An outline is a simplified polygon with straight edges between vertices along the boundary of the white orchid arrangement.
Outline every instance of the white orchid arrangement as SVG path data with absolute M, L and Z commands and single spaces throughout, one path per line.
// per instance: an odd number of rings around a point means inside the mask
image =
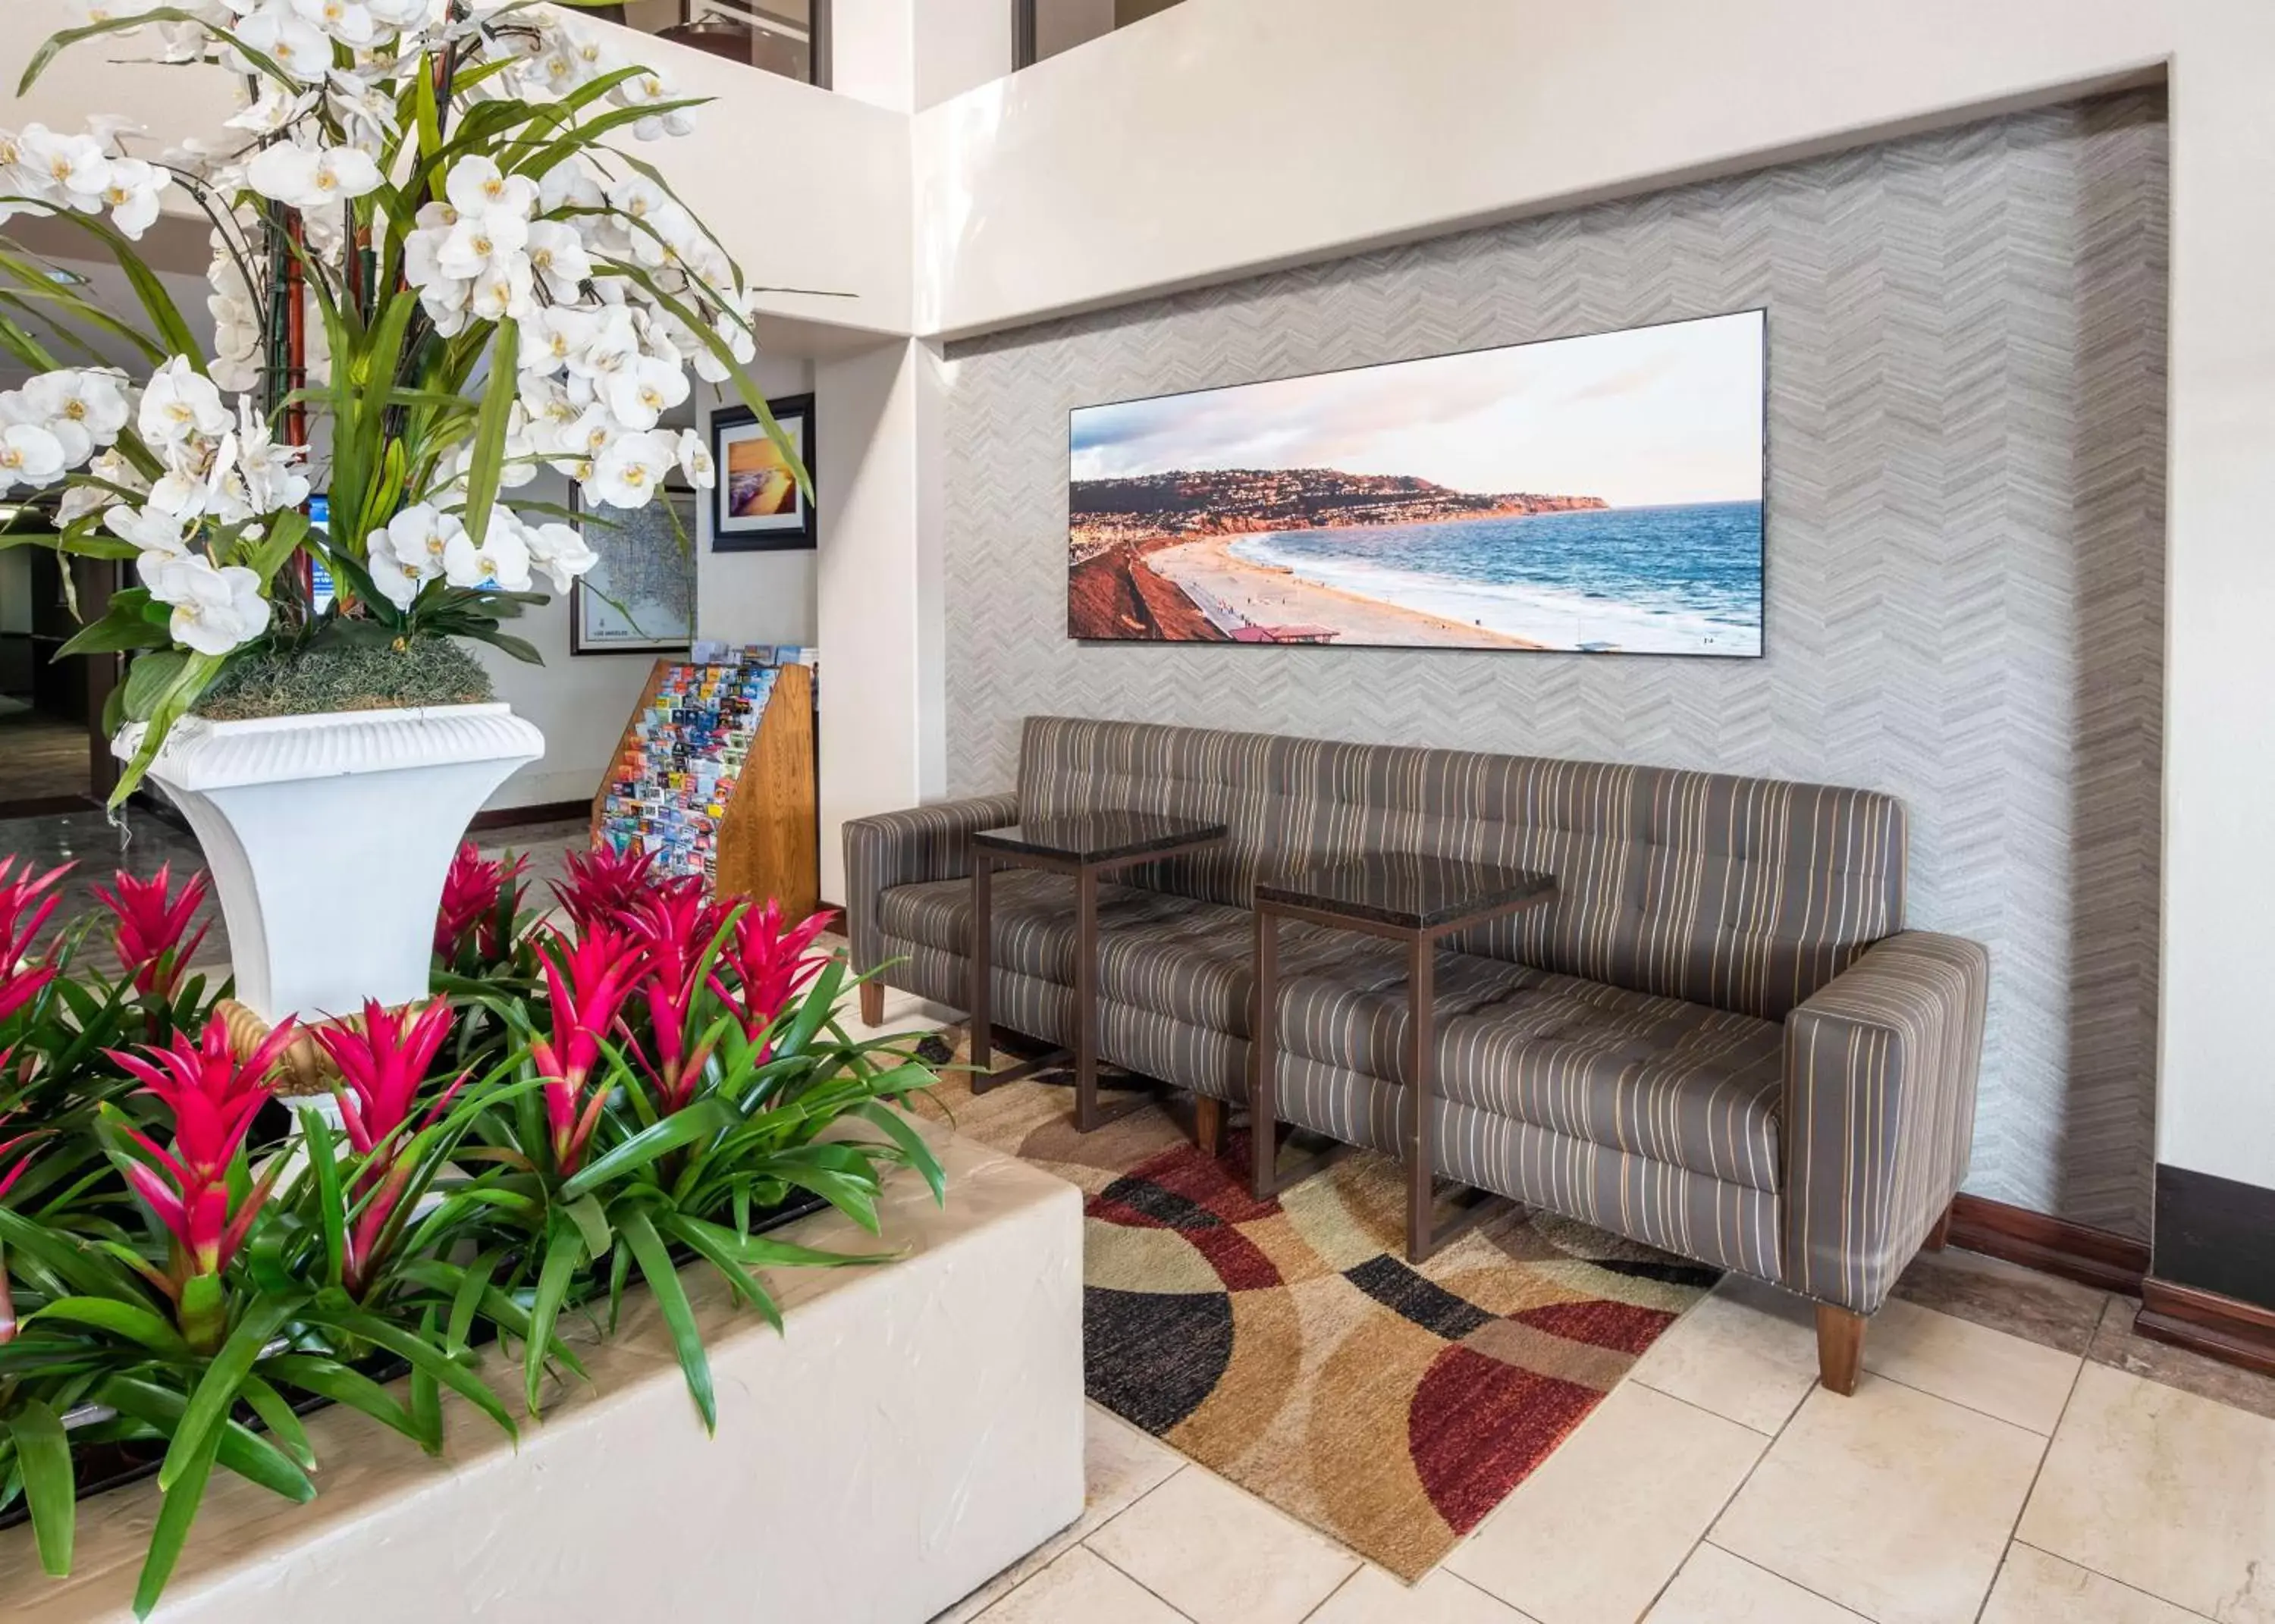
M 174 724 L 235 659 L 334 639 L 397 644 L 427 635 L 477 638 L 534 661 L 535 648 L 500 629 L 547 585 L 563 593 L 596 557 L 558 504 L 500 500 L 550 465 L 578 482 L 588 508 L 643 508 L 674 475 L 707 489 L 716 476 L 699 437 L 658 426 L 701 382 L 732 387 L 799 468 L 745 367 L 756 353 L 750 288 L 739 267 L 654 168 L 612 142 L 688 133 L 695 105 L 615 52 L 621 31 L 580 24 L 538 0 L 190 0 L 154 8 L 77 0 L 87 21 L 47 42 L 28 64 L 20 95 L 63 48 L 98 36 L 155 36 L 162 62 L 221 66 L 246 87 L 229 139 L 137 158 L 128 122 L 98 117 L 83 132 L 0 132 L 0 223 L 20 213 L 68 220 L 104 243 L 128 276 L 149 331 L 107 310 L 54 266 L 0 238 L 0 345 L 39 375 L 0 399 L 0 491 L 58 492 L 46 532 L 0 531 L 0 547 L 37 541 L 69 554 L 134 560 L 140 585 L 117 592 L 68 652 L 137 651 L 113 719 L 148 723 L 117 796 L 130 793 Z M 203 354 L 164 286 L 133 248 L 178 186 L 211 223 L 214 354 Z M 140 388 L 100 359 L 102 341 L 131 343 L 155 370 Z M 324 565 L 339 591 L 319 612 L 302 559 Z M 303 509 L 314 487 L 329 491 L 329 528 L 313 527 Z M 66 365 L 65 344 L 99 364 Z

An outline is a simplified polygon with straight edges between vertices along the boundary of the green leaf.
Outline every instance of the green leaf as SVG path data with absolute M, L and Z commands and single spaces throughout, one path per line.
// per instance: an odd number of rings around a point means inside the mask
M 579 1229 L 588 1256 L 597 1258 L 607 1255 L 614 1243 L 608 1215 L 598 1201 L 590 1195 L 566 1197 L 561 1209 Z
M 906 1115 L 891 1107 L 873 1100 L 857 1108 L 856 1114 L 881 1128 L 902 1150 L 911 1166 L 918 1169 L 933 1192 L 936 1204 L 945 1205 L 945 1172 L 931 1148 Z
M 543 1262 L 530 1317 L 530 1328 L 524 1353 L 526 1408 L 532 1416 L 540 1413 L 540 1393 L 545 1368 L 545 1350 L 553 1339 L 554 1327 L 575 1273 L 587 1258 L 585 1237 L 578 1227 L 565 1212 L 556 1210 L 551 1216 Z
M 305 1108 L 299 1113 L 308 1164 L 314 1172 L 324 1250 L 323 1285 L 337 1287 L 344 1281 L 346 1235 L 346 1213 L 329 1122 L 319 1109 Z
M 429 1370 L 442 1385 L 452 1389 L 495 1422 L 510 1437 L 518 1438 L 518 1431 L 510 1414 L 477 1375 L 428 1343 L 373 1314 L 357 1310 L 328 1312 L 326 1319 L 341 1330 L 406 1359 L 415 1369 Z
M 256 68 L 289 87 L 298 87 L 268 57 L 246 47 L 232 34 L 190 11 L 176 6 L 158 6 L 127 17 L 119 17 L 65 30 L 54 34 L 34 52 L 19 81 L 18 97 L 24 97 L 60 50 L 87 39 L 129 31 L 151 21 L 195 22 L 215 36 L 231 42 Z
M 636 1207 L 618 1218 L 618 1227 L 637 1261 L 663 1316 L 690 1390 L 707 1431 L 715 1433 L 716 1407 L 712 1376 L 704 1345 L 690 1303 L 668 1251 L 647 1214 Z
M 187 1361 L 193 1357 L 191 1348 L 170 1324 L 155 1311 L 115 1298 L 79 1296 L 60 1299 L 25 1318 L 25 1326 L 59 1320 L 102 1330 L 126 1338 L 166 1360 Z
M 562 1186 L 561 1197 L 573 1202 L 677 1149 L 718 1133 L 735 1121 L 730 1112 L 716 1098 L 706 1098 L 619 1144 L 585 1167 Z
M 144 653 L 130 663 L 125 682 L 119 688 L 123 714 L 127 721 L 147 721 L 160 696 L 179 677 L 189 655 L 172 649 L 156 649 Z
M 19 1398 L 4 1428 L 13 1440 L 42 1566 L 51 1577 L 68 1575 L 72 1560 L 76 1507 L 74 1478 L 70 1446 L 63 1424 L 54 1410 L 37 1398 Z
M 318 1356 L 286 1353 L 263 1360 L 261 1368 L 269 1377 L 365 1414 L 418 1444 L 430 1454 L 440 1449 L 440 1435 L 424 1432 L 410 1415 L 382 1386 L 351 1368 Z
M 226 1419 L 246 1376 L 251 1373 L 265 1346 L 303 1304 L 299 1297 L 256 1299 L 205 1371 L 177 1428 L 158 1478 L 161 1489 L 171 1489 L 198 1456 L 208 1433 Z
M 488 629 L 470 628 L 461 634 L 470 638 L 489 644 L 525 663 L 543 665 L 544 658 L 540 651 L 525 639 L 499 631 L 493 626 Z
M 280 1447 L 301 1469 L 314 1470 L 318 1463 L 306 1433 L 288 1401 L 261 1375 L 247 1375 L 242 1387 L 242 1395 Z
M 518 400 L 518 324 L 505 321 L 496 328 L 488 351 L 490 376 L 478 418 L 463 518 L 470 540 L 477 552 L 484 541 L 500 484 L 511 412 Z
M 661 1229 L 711 1263 L 728 1281 L 736 1296 L 760 1313 L 778 1333 L 784 1328 L 781 1312 L 770 1295 L 737 1258 L 730 1241 L 676 1212 L 667 1212 L 659 1220 Z
M 147 594 L 140 588 L 114 593 L 109 609 L 102 617 L 84 626 L 58 649 L 55 658 L 59 660 L 79 654 L 168 648 L 172 639 L 163 616 L 155 620 L 144 611 Z
M 159 1600 L 184 1548 L 222 1440 L 218 1429 L 209 1429 L 195 1449 L 185 1455 L 162 1498 L 162 1506 L 136 1590 L 133 1606 L 138 1618 L 147 1619 Z

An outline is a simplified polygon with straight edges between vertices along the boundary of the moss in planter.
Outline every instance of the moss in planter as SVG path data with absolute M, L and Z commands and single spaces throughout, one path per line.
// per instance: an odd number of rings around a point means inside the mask
M 457 643 L 441 638 L 419 638 L 400 652 L 389 645 L 369 646 L 336 644 L 293 653 L 280 650 L 240 661 L 225 672 L 194 706 L 197 715 L 222 720 L 488 702 L 495 697 L 489 677 L 476 660 Z

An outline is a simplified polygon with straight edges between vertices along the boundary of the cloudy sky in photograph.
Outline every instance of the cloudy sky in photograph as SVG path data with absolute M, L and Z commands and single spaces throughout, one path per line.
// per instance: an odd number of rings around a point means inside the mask
M 1618 507 L 1760 499 L 1763 468 L 1764 316 L 1750 313 L 1083 409 L 1071 416 L 1072 478 L 1081 480 L 1234 468 L 1332 468 L 1355 473 L 1415 476 L 1462 492 L 1595 495 Z

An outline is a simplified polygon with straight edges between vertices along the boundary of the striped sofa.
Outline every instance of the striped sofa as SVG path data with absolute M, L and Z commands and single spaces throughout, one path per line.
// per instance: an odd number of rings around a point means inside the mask
M 1940 1245 L 1949 1205 L 1967 1169 L 1989 970 L 1975 942 L 1903 928 L 1907 826 L 1901 804 L 1880 793 L 1689 772 L 1072 719 L 1032 718 L 1024 726 L 1017 791 L 851 821 L 844 829 L 854 968 L 949 1006 L 966 1008 L 971 832 L 1051 812 L 1117 808 L 1209 817 L 1230 827 L 1224 845 L 1122 873 L 1100 888 L 1100 1056 L 1197 1094 L 1236 1104 L 1246 1099 L 1253 933 L 1248 899 L 1258 875 L 1322 858 L 1385 850 L 1443 854 L 1546 871 L 1560 884 L 1553 903 L 1455 938 L 1438 961 L 1434 1156 L 1443 1175 L 1815 1299 L 1827 1385 L 1852 1386 L 1864 1324 L 1922 1245 Z M 1281 936 L 1277 1093 L 1282 1120 L 1394 1155 L 1399 1144 L 1407 1001 L 1401 949 L 1377 938 L 1289 923 Z M 1071 881 L 1062 875 L 1011 868 L 995 878 L 993 992 L 998 1023 L 1056 1043 L 1071 1036 L 1074 939 Z

